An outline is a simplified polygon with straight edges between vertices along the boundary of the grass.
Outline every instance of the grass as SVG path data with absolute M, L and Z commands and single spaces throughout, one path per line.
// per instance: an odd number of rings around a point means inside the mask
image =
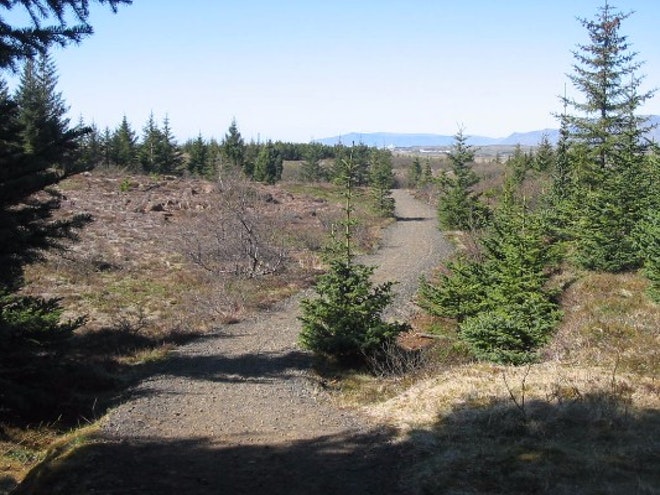
M 46 458 L 52 463 L 88 437 L 78 426 L 97 420 L 127 388 L 151 374 L 175 346 L 268 307 L 310 285 L 321 268 L 319 253 L 333 220 L 339 218 L 340 194 L 335 186 L 257 186 L 268 200 L 258 205 L 266 221 L 286 215 L 286 228 L 278 235 L 290 248 L 290 259 L 279 273 L 253 278 L 209 274 L 189 261 L 181 249 L 182 227 L 194 220 L 203 221 L 215 197 L 211 183 L 194 179 L 171 180 L 122 174 L 120 178 L 95 172 L 70 178 L 60 184 L 69 198 L 60 209 L 63 215 L 80 210 L 90 212 L 96 220 L 81 233 L 81 240 L 62 257 L 51 252 L 46 262 L 26 267 L 26 294 L 61 298 L 67 318 L 86 315 L 88 321 L 67 340 L 29 355 L 0 357 L 0 386 L 3 396 L 0 419 L 0 492 L 8 491 Z M 358 201 L 361 221 L 370 223 L 360 236 L 365 251 L 377 244 L 380 220 L 370 214 L 367 193 Z M 151 204 L 165 205 L 166 211 L 144 207 Z M 120 191 L 120 179 L 132 186 Z M 300 232 L 308 236 L 304 242 L 298 241 Z
M 652 302 L 645 293 L 647 282 L 638 274 L 608 274 L 586 272 L 573 274 L 574 281 L 565 292 L 561 302 L 565 317 L 553 340 L 543 351 L 543 361 L 528 367 L 508 367 L 470 361 L 469 355 L 463 354 L 450 324 L 426 317 L 419 326 L 438 333 L 446 343 L 437 357 L 440 370 L 432 377 L 422 379 L 385 401 L 374 401 L 363 405 L 363 410 L 381 423 L 397 427 L 403 432 L 401 440 L 414 446 L 418 456 L 408 470 L 406 484 L 411 493 L 463 494 L 468 493 L 506 493 L 655 494 L 660 486 L 660 473 L 657 468 L 660 457 L 660 387 L 658 383 L 658 339 L 660 335 L 660 307 Z

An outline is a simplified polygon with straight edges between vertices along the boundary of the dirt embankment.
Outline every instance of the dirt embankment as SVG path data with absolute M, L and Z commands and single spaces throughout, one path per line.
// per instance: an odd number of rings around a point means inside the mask
M 289 299 L 265 315 L 223 328 L 214 334 L 178 349 L 153 377 L 135 388 L 128 399 L 104 418 L 97 440 L 52 465 L 52 470 L 33 473 L 46 478 L 52 494 L 196 493 L 342 494 L 399 493 L 400 469 L 407 461 L 406 447 L 396 442 L 396 432 L 376 425 L 353 411 L 339 409 L 308 375 L 312 357 L 297 347 L 299 299 L 305 294 Z M 410 302 L 420 278 L 452 250 L 437 229 L 434 212 L 404 191 L 395 191 L 398 221 L 386 232 L 379 252 L 360 261 L 378 266 L 374 281 L 395 280 L 397 297 L 391 313 L 398 318 L 406 318 L 414 308 Z M 33 481 L 29 478 L 18 493 L 29 493 Z

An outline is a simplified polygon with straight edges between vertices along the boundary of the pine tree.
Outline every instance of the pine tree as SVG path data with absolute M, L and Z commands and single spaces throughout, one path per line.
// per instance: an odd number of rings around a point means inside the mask
M 423 169 L 422 174 L 420 185 L 424 186 L 428 185 L 432 183 L 434 179 L 433 173 L 430 161 L 428 158 L 425 162 Z
M 52 166 L 57 165 L 61 168 L 73 165 L 73 154 L 77 143 L 84 131 L 79 128 L 70 128 L 67 116 L 68 109 L 61 94 L 57 90 L 58 77 L 55 65 L 49 55 L 45 54 L 36 61 L 30 60 L 26 62 L 15 98 L 19 109 L 18 118 L 22 136 L 24 152 L 35 159 L 47 162 Z
M 467 145 L 467 139 L 461 128 L 456 134 L 449 156 L 451 163 L 451 173 L 443 173 L 438 180 L 441 192 L 438 204 L 438 217 L 441 228 L 468 230 L 480 227 L 485 221 L 487 214 L 485 206 L 481 204 L 477 195 L 470 189 L 480 180 L 470 166 L 474 160 L 474 152 L 471 146 Z
M 143 171 L 147 173 L 154 173 L 159 171 L 160 165 L 159 147 L 160 147 L 163 139 L 162 134 L 155 121 L 153 112 L 151 112 L 143 130 L 142 140 L 138 148 L 138 159 Z
M 565 116 L 569 136 L 571 171 L 573 184 L 571 203 L 574 208 L 574 222 L 570 231 L 575 240 L 576 260 L 583 267 L 614 272 L 638 267 L 642 261 L 631 234 L 643 217 L 649 200 L 649 177 L 646 172 L 645 157 L 648 146 L 643 137 L 650 127 L 645 124 L 645 118 L 635 115 L 638 108 L 653 95 L 653 91 L 639 93 L 643 78 L 636 76 L 642 64 L 635 61 L 636 53 L 631 51 L 626 37 L 619 34 L 620 25 L 630 14 L 614 12 L 607 1 L 593 21 L 580 19 L 587 31 L 591 42 L 573 53 L 576 60 L 571 80 L 584 97 L 583 101 L 565 97 L 563 102 L 577 113 Z
M 415 188 L 419 186 L 422 179 L 422 168 L 421 163 L 419 157 L 414 157 L 414 158 L 410 167 L 408 170 L 407 177 L 408 187 Z
M 225 135 L 221 145 L 223 158 L 228 167 L 230 172 L 238 170 L 243 171 L 247 177 L 252 177 L 252 172 L 246 164 L 246 148 L 244 140 L 239 131 L 236 120 L 233 119 L 227 132 Z
M 283 170 L 283 161 L 281 155 L 270 140 L 267 144 L 262 146 L 256 158 L 253 175 L 254 180 L 271 184 L 273 184 L 281 179 L 281 175 Z
M 531 168 L 532 162 L 531 158 L 525 153 L 523 151 L 521 146 L 517 144 L 514 149 L 513 155 L 508 158 L 505 164 L 507 169 L 509 172 L 509 178 L 513 183 L 516 187 L 521 186 L 525 178 L 527 171 Z
M 86 130 L 79 140 L 79 145 L 80 149 L 79 154 L 80 168 L 89 169 L 103 163 L 104 159 L 103 139 L 97 126 L 93 123 L 87 127 L 81 119 L 78 128 Z
M 343 166 L 345 173 L 341 178 L 344 189 L 345 204 L 342 236 L 335 243 L 331 251 L 328 271 L 318 279 L 316 286 L 317 297 L 313 299 L 305 299 L 301 302 L 302 314 L 300 318 L 303 327 L 300 336 L 300 343 L 306 348 L 326 357 L 336 358 L 345 362 L 361 362 L 368 356 L 377 354 L 385 342 L 389 341 L 406 328 L 404 324 L 384 322 L 381 315 L 393 298 L 391 281 L 374 287 L 370 279 L 375 268 L 355 263 L 352 248 L 352 231 L 354 227 L 352 198 L 357 179 L 355 175 L 358 167 L 349 158 Z
M 128 168 L 130 170 L 137 171 L 137 140 L 134 132 L 125 115 L 124 116 L 121 123 L 112 136 L 110 154 L 111 160 L 115 165 Z
M 459 258 L 447 265 L 447 271 L 432 282 L 423 279 L 420 289 L 420 305 L 433 315 L 458 320 L 460 337 L 465 340 L 477 357 L 491 361 L 519 364 L 536 359 L 536 351 L 548 338 L 559 320 L 559 315 L 553 292 L 546 287 L 551 269 L 558 261 L 557 252 L 548 242 L 545 216 L 528 210 L 524 203 L 517 200 L 510 184 L 506 190 L 500 206 L 495 212 L 492 221 L 482 242 L 482 253 L 478 259 Z
M 186 167 L 191 174 L 198 176 L 203 176 L 210 178 L 206 173 L 208 165 L 208 147 L 200 133 L 196 139 L 192 140 L 184 146 L 188 153 L 188 157 Z
M 395 206 L 394 198 L 392 197 L 391 190 L 394 185 L 394 176 L 392 168 L 392 157 L 389 151 L 378 150 L 374 149 L 371 154 L 371 160 L 369 172 L 369 182 L 370 188 L 376 207 L 377 213 L 384 217 L 390 217 L 394 216 Z
M 0 69 L 15 69 L 17 62 L 45 54 L 52 45 L 65 46 L 71 42 L 78 43 L 86 36 L 93 33 L 92 27 L 88 23 L 90 0 L 60 0 L 56 1 L 30 0 L 24 0 L 18 1 L 12 0 L 2 2 L 2 7 L 6 10 L 18 9 L 23 8 L 22 12 L 17 12 L 16 19 L 27 19 L 27 25 L 11 25 L 7 23 L 0 16 Z M 131 4 L 133 0 L 96 0 L 101 4 L 108 4 L 115 13 L 120 4 Z M 70 25 L 71 18 L 80 23 L 76 25 Z
M 172 132 L 170 124 L 169 117 L 166 115 L 163 121 L 162 129 L 160 133 L 160 140 L 158 148 L 158 164 L 159 162 L 158 172 L 166 174 L 171 174 L 179 172 L 182 163 L 182 159 L 180 151 Z
M 321 166 L 322 151 L 319 146 L 312 143 L 306 147 L 303 153 L 303 161 L 300 173 L 302 180 L 310 182 L 316 182 L 322 180 L 324 177 L 324 172 Z
M 60 195 L 53 190 L 46 190 L 42 198 L 36 197 L 34 193 L 55 184 L 72 173 L 79 171 L 78 165 L 82 163 L 75 154 L 81 138 L 81 129 L 70 129 L 65 116 L 67 109 L 61 96 L 56 90 L 57 80 L 55 66 L 48 56 L 48 48 L 54 44 L 63 45 L 79 41 L 92 30 L 87 22 L 90 1 L 86 0 L 43 1 L 39 0 L 2 2 L 3 9 L 24 9 L 15 18 L 28 20 L 25 26 L 10 25 L 0 16 L 0 69 L 16 70 L 19 61 L 26 61 L 15 101 L 9 95 L 4 81 L 0 81 L 0 206 L 0 332 L 1 350 L 30 347 L 43 354 L 43 347 L 55 336 L 68 335 L 82 320 L 60 325 L 61 309 L 57 301 L 16 294 L 23 282 L 23 265 L 41 259 L 45 250 L 56 248 L 67 241 L 75 240 L 77 231 L 90 221 L 89 215 L 78 215 L 66 220 L 52 220 L 52 213 L 59 205 Z M 98 0 L 113 7 L 130 0 Z M 75 26 L 68 24 L 73 18 L 81 23 Z
M 553 169 L 555 162 L 555 152 L 547 134 L 543 134 L 543 135 L 536 151 L 534 154 L 532 164 L 531 163 L 532 168 L 540 172 L 548 172 Z

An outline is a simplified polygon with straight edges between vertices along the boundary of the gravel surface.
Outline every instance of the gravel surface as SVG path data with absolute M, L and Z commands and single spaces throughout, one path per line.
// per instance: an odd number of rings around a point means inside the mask
M 299 300 L 310 292 L 287 300 L 268 313 L 225 328 L 220 332 L 178 349 L 162 366 L 161 372 L 139 385 L 124 403 L 111 411 L 103 421 L 100 441 L 87 447 L 86 457 L 94 463 L 53 481 L 53 493 L 285 493 L 289 494 L 338 493 L 347 494 L 400 493 L 399 474 L 406 461 L 406 450 L 395 442 L 396 433 L 370 422 L 353 411 L 340 409 L 309 375 L 311 357 L 297 346 Z M 410 300 L 417 288 L 419 276 L 433 267 L 452 250 L 436 227 L 435 212 L 403 190 L 395 190 L 398 221 L 387 230 L 377 253 L 359 261 L 378 266 L 373 281 L 397 280 L 397 296 L 391 315 L 405 319 L 414 309 Z

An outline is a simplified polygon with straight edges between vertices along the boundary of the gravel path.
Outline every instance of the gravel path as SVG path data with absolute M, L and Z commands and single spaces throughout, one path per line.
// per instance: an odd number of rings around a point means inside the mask
M 301 294 L 283 303 L 265 315 L 227 327 L 221 332 L 180 348 L 163 366 L 161 372 L 138 386 L 127 401 L 110 412 L 102 424 L 102 441 L 87 447 L 86 457 L 94 462 L 53 482 L 53 493 L 123 493 L 193 494 L 230 493 L 344 494 L 398 493 L 398 474 L 406 458 L 401 446 L 394 442 L 395 433 L 374 425 L 354 412 L 338 408 L 308 376 L 312 357 L 298 349 L 296 342 L 300 327 L 297 317 Z M 437 229 L 434 211 L 414 199 L 406 191 L 395 190 L 397 222 L 385 232 L 380 251 L 359 261 L 378 266 L 374 281 L 398 280 L 393 314 L 400 319 L 414 309 L 410 300 L 417 287 L 419 275 L 426 272 L 450 252 L 450 247 Z

